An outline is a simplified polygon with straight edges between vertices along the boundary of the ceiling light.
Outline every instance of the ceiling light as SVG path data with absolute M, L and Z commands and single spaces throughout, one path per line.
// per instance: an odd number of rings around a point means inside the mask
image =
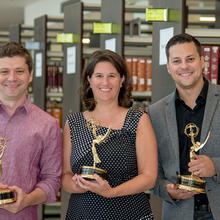
M 216 21 L 215 17 L 200 17 L 200 21 L 206 21 L 209 22 L 207 21 L 211 22 L 209 21 L 215 22 Z
M 88 38 L 83 38 L 82 41 L 83 44 L 89 44 L 90 43 L 90 39 Z

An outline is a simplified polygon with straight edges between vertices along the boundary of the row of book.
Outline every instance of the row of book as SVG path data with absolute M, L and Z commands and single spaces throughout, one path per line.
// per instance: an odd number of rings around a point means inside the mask
M 130 79 L 131 77 L 133 91 L 152 91 L 152 58 L 136 57 L 125 57 L 125 61 L 127 65 L 130 75 Z
M 203 71 L 204 77 L 205 77 L 210 81 L 215 84 L 219 84 L 219 76 L 218 78 L 219 72 L 219 46 L 202 45 L 202 55 L 204 56 L 205 66 Z
M 61 129 L 62 127 L 62 103 L 61 103 L 54 101 L 49 101 L 48 99 L 46 106 L 46 111 L 57 120 L 60 126 Z
M 63 68 L 60 64 L 59 66 L 55 65 L 49 65 L 47 66 L 46 77 L 46 84 L 47 92 L 62 92 L 63 80 Z

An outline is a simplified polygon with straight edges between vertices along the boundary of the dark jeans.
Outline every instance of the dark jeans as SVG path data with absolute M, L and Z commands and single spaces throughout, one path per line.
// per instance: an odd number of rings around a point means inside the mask
M 195 210 L 194 213 L 194 220 L 214 220 L 213 216 L 212 215 L 211 211 L 207 211 Z

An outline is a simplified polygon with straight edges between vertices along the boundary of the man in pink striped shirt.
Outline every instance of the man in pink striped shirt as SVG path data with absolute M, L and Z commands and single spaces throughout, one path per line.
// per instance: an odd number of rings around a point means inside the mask
M 14 190 L 16 197 L 16 202 L 9 204 L 0 205 L 0 219 L 9 220 L 37 220 L 37 205 L 43 203 L 47 203 L 56 201 L 56 195 L 60 187 L 61 167 L 62 162 L 61 149 L 61 134 L 59 126 L 56 120 L 48 114 L 36 106 L 31 103 L 27 93 L 27 88 L 33 77 L 32 60 L 31 56 L 27 50 L 17 43 L 10 42 L 0 47 L 0 138 L 7 140 L 7 144 L 2 156 L 1 161 L 2 173 L 0 179 L 0 188 Z

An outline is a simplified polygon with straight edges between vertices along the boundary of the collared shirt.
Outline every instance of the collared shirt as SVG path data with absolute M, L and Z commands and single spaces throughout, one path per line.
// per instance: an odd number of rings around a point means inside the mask
M 178 92 L 176 89 L 176 98 L 175 102 L 176 110 L 177 125 L 178 129 L 179 145 L 180 170 L 180 174 L 183 175 L 191 174 L 188 170 L 188 164 L 190 160 L 189 156 L 190 148 L 192 145 L 191 138 L 187 136 L 184 132 L 185 126 L 190 123 L 194 123 L 199 129 L 199 133 L 198 134 L 195 138 L 195 142 L 200 141 L 201 132 L 206 102 L 206 100 L 208 89 L 208 82 L 205 78 L 204 81 L 204 85 L 199 95 L 196 100 L 196 106 L 192 109 L 184 103 L 184 101 L 180 99 L 179 94 L 178 96 Z M 198 204 L 201 200 L 203 204 L 208 202 L 206 194 L 200 194 L 195 196 L 195 204 Z
M 175 102 L 176 108 L 176 113 L 179 140 L 179 144 L 180 166 L 180 172 L 182 175 L 186 174 L 190 174 L 188 171 L 189 155 L 190 147 L 193 145 L 189 136 L 188 138 L 184 132 L 185 126 L 190 123 L 194 123 L 199 129 L 199 134 L 195 137 L 195 141 L 200 141 L 200 137 L 201 133 L 203 119 L 205 108 L 206 100 L 208 88 L 208 82 L 209 81 L 205 80 L 204 85 L 199 95 L 196 100 L 196 106 L 192 109 L 184 103 L 184 101 L 180 99 L 179 94 L 178 96 L 178 91 L 176 91 L 176 98 Z
M 18 107 L 12 116 L 9 115 L 4 105 L 0 102 L 0 136 L 7 138 L 7 145 L 2 160 L 2 175 L 0 178 L 0 182 L 1 182 L 10 186 L 15 185 L 23 189 L 25 193 L 29 193 L 38 188 L 42 189 L 47 195 L 47 200 L 45 203 L 56 201 L 56 195 L 60 187 L 60 181 L 62 169 L 61 140 L 61 132 L 57 121 L 47 113 L 31 103 L 28 97 L 24 105 Z M 14 214 L 0 208 L 0 219 L 9 220 L 37 220 L 37 206 L 30 206 L 16 214 Z

